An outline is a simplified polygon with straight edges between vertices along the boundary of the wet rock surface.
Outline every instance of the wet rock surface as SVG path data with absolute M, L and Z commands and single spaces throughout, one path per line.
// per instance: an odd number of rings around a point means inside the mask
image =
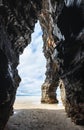
M 66 97 L 63 97 L 64 105 L 65 105 L 65 109 L 68 114 L 75 123 L 80 125 L 84 125 L 84 0 L 76 0 L 78 1 L 73 0 L 69 1 L 70 0 L 58 0 L 60 1 L 54 0 L 40 0 L 42 1 L 34 0 L 26 0 L 26 3 L 22 0 L 17 0 L 13 1 L 7 0 L 1 0 L 0 3 L 0 130 L 4 130 L 3 129 L 13 109 L 13 104 L 15 100 L 16 91 L 18 86 L 21 79 L 18 75 L 17 67 L 19 63 L 19 57 L 21 53 L 23 53 L 24 48 L 30 43 L 31 39 L 31 34 L 33 33 L 35 24 L 39 18 L 39 20 L 43 31 L 43 38 L 44 44 L 43 51 L 47 61 L 46 68 L 46 78 L 42 87 L 42 97 L 41 101 L 45 103 L 57 103 L 56 90 L 59 84 L 60 78 L 63 82 L 63 88 L 61 83 L 60 89 L 64 92 Z

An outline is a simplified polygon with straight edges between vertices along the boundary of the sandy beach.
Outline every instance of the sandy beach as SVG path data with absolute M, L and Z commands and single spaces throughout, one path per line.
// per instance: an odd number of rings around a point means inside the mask
M 63 108 L 61 101 L 58 105 L 54 104 L 41 104 L 40 101 L 40 97 L 37 96 L 33 97 L 29 96 L 31 97 L 27 96 L 29 97 L 24 96 L 22 97 L 23 96 L 18 96 L 14 105 L 14 115 L 10 117 L 10 118 L 5 129 L 6 130 L 84 130 L 84 127 L 82 126 L 78 126 L 73 123 L 70 118 L 68 118 L 65 112 L 64 107 Z

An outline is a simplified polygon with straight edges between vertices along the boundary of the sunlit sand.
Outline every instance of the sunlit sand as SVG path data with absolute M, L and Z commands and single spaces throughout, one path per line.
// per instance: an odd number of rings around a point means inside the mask
M 41 101 L 41 97 L 39 96 L 17 96 L 16 99 L 14 106 L 15 109 L 33 109 L 31 108 L 35 109 L 39 109 L 37 108 L 42 109 L 53 109 L 51 110 L 56 109 L 64 109 L 64 108 L 60 100 L 60 96 L 59 99 L 59 104 L 42 104 Z
M 71 123 L 71 119 L 67 117 L 66 113 L 65 112 L 64 108 L 61 102 L 57 105 L 58 104 L 41 104 L 40 102 L 40 98 L 42 97 L 36 96 L 29 96 L 31 97 L 23 96 L 18 96 L 16 99 L 16 101 L 14 105 L 14 115 L 10 117 L 10 118 L 6 127 L 5 130 L 84 130 L 84 127 L 75 125 L 72 121 Z

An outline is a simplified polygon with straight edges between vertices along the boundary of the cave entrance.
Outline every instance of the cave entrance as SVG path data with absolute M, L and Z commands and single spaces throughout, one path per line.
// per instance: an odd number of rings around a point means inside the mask
M 26 105 L 27 105 L 27 103 L 32 101 L 32 100 L 37 103 L 38 101 L 40 104 L 41 98 L 41 87 L 45 79 L 46 65 L 46 60 L 42 51 L 43 46 L 42 33 L 41 27 L 39 23 L 39 21 L 38 21 L 35 26 L 34 32 L 31 37 L 31 43 L 25 48 L 24 52 L 20 57 L 20 65 L 18 67 L 19 74 L 21 78 L 21 82 L 19 87 L 17 91 L 17 94 L 15 104 L 16 104 L 15 108 L 17 108 L 17 103 L 19 103 L 19 106 L 23 103 L 24 105 L 24 100 Z M 60 96 L 60 91 L 58 88 L 57 92 L 57 96 Z M 25 100 L 23 99 L 25 98 Z M 19 102 L 23 102 L 21 103 Z M 23 97 L 24 95 L 24 98 Z
M 31 42 L 26 48 L 24 51 L 24 52 L 20 57 L 20 65 L 18 67 L 19 74 L 22 80 L 19 87 L 17 91 L 17 97 L 20 96 L 20 97 L 23 96 L 41 96 L 41 86 L 44 81 L 45 77 L 46 64 L 46 60 L 42 51 L 43 46 L 42 35 L 42 31 L 40 26 L 39 21 L 38 21 L 35 26 L 34 32 L 31 37 Z

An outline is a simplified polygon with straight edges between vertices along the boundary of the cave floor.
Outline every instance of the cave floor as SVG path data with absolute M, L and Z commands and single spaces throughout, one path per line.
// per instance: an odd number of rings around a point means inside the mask
M 57 105 L 55 104 L 50 105 L 46 104 L 40 104 L 39 99 L 38 97 L 31 97 L 33 98 L 28 97 L 22 98 L 24 97 L 18 97 L 16 101 L 14 106 L 15 110 L 14 111 L 14 115 L 10 117 L 10 118 L 5 129 L 6 130 L 84 130 L 84 127 L 82 126 L 78 126 L 73 123 L 70 118 L 68 118 L 64 110 L 64 106 L 63 108 L 62 104 Z M 38 102 L 35 102 L 36 101 Z

